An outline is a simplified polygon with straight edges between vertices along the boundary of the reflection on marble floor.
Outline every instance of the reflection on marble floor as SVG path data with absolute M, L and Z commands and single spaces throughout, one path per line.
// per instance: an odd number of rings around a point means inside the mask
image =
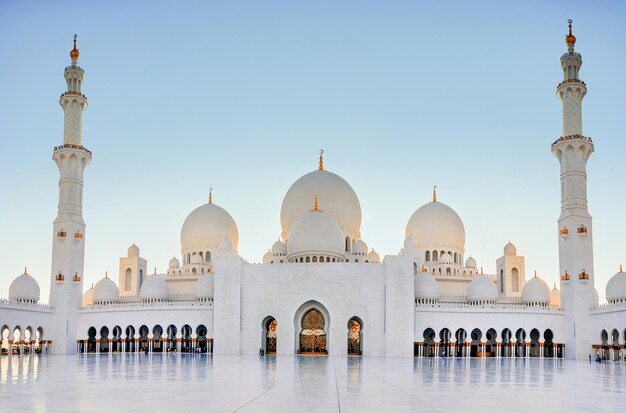
M 207 412 L 286 412 L 307 411 L 336 412 L 483 411 L 523 411 L 612 412 L 623 411 L 626 398 L 626 362 L 594 363 L 549 359 L 420 359 L 395 358 L 189 355 L 148 354 L 0 357 L 0 411 L 90 412 L 126 412 L 196 410 Z

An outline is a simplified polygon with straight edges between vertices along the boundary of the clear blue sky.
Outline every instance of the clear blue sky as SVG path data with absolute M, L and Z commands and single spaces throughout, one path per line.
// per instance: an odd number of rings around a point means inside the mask
M 557 222 L 559 211 L 559 168 L 549 146 L 561 133 L 561 107 L 554 91 L 562 76 L 558 59 L 565 50 L 566 18 L 573 18 L 578 50 L 585 60 L 580 75 L 590 88 L 583 106 L 584 134 L 593 137 L 597 148 L 588 165 L 590 211 L 593 216 L 596 286 L 603 298 L 606 282 L 626 259 L 626 175 L 624 123 L 626 108 L 625 4 L 617 1 L 435 2 L 324 1 L 314 2 L 138 2 L 6 1 L 0 2 L 0 137 L 2 145 L 1 180 L 0 296 L 7 296 L 9 283 L 27 265 L 42 287 L 42 300 L 47 302 L 53 222 L 57 209 L 58 171 L 51 157 L 53 146 L 62 143 L 63 113 L 58 104 L 73 33 L 79 33 L 80 64 L 87 72 L 83 90 L 90 100 L 84 116 L 84 143 L 95 155 L 85 174 L 84 218 L 87 224 L 85 288 L 108 271 L 117 282 L 118 260 L 135 241 L 151 267 L 163 272 L 172 256 L 180 254 L 179 232 L 187 213 L 206 201 L 209 187 L 214 187 L 214 201 L 231 212 L 240 230 L 240 255 L 255 263 L 280 234 L 279 212 L 284 193 L 298 177 L 316 168 L 318 149 L 326 149 L 326 168 L 341 175 L 355 188 L 363 208 L 362 238 L 382 254 L 395 254 L 402 247 L 405 224 L 414 210 L 431 199 L 431 186 L 436 183 L 440 200 L 454 208 L 463 219 L 467 233 L 466 252 L 491 274 L 506 242 L 511 239 L 526 258 L 527 278 L 536 270 L 550 285 L 558 279 Z

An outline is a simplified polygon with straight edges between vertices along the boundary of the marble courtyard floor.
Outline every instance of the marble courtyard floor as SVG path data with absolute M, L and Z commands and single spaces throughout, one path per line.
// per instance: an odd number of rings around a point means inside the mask
M 25 412 L 274 412 L 280 413 L 313 411 L 326 412 L 488 412 L 624 412 L 626 408 L 626 362 L 594 363 L 545 359 L 433 359 L 283 356 L 165 355 L 124 354 L 118 355 L 0 357 L 0 411 Z

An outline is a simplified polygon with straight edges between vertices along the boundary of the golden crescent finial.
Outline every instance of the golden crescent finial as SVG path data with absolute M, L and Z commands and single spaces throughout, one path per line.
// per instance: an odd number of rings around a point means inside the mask
M 27 268 L 25 265 L 24 274 L 27 274 Z
M 437 197 L 436 190 L 437 186 L 435 184 L 433 187 L 433 202 L 437 202 Z
M 575 44 L 576 42 L 576 38 L 572 33 L 572 19 L 568 19 L 567 22 L 568 22 L 568 26 L 569 32 L 567 36 L 566 37 L 566 43 L 569 44 Z
M 319 159 L 319 170 L 322 171 L 324 170 L 323 161 L 323 159 L 324 149 L 320 149 L 319 154 L 320 154 Z
M 70 53 L 70 57 L 73 59 L 77 59 L 79 56 L 79 51 L 76 46 L 77 46 L 77 34 L 74 34 L 73 40 L 74 46 Z
M 210 187 L 209 193 L 209 197 L 208 202 L 210 204 L 214 203 L 212 201 L 212 187 Z

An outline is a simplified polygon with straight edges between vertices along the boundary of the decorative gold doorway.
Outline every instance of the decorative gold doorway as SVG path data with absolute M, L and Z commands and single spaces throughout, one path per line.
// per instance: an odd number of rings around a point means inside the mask
M 266 325 L 266 349 L 265 354 L 276 354 L 277 346 L 277 323 L 275 319 L 270 319 Z
M 302 329 L 300 333 L 299 348 L 299 354 L 327 354 L 326 338 L 326 334 L 324 329 L 325 325 L 325 321 L 324 317 L 320 311 L 316 309 L 311 309 L 306 312 L 301 321 Z

